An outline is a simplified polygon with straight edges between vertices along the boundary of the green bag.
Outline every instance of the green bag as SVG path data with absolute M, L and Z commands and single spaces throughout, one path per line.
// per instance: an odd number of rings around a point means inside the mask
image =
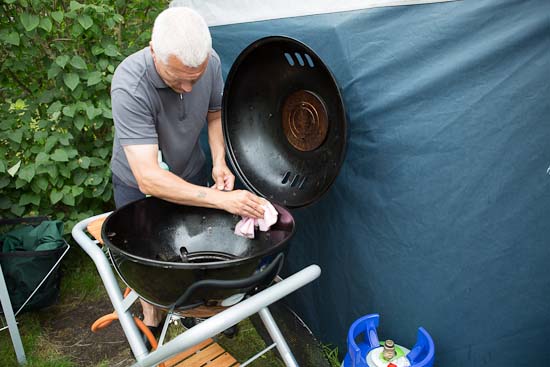
M 0 261 L 13 308 L 15 312 L 19 309 L 53 267 L 69 246 L 63 238 L 63 223 L 59 221 L 51 221 L 41 218 L 24 218 L 13 220 L 0 220 L 0 225 L 8 225 L 21 224 L 15 228 L 0 236 L 1 249 L 0 256 Z M 61 276 L 58 264 L 52 272 L 25 306 L 24 311 L 34 310 L 46 307 L 58 301 Z M 34 225 L 20 225 L 30 222 Z

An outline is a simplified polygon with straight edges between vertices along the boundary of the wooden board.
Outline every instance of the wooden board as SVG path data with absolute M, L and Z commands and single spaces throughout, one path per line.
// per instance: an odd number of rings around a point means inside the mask
M 180 353 L 164 362 L 165 367 L 199 367 L 203 366 L 214 367 L 238 367 L 239 365 L 235 358 L 228 353 L 220 346 L 211 339 L 208 339 Z M 101 229 L 106 217 L 102 217 L 88 224 L 87 229 L 92 236 L 102 244 L 103 244 L 101 237 Z
M 235 358 L 228 353 L 220 346 L 211 339 L 208 339 L 203 342 L 175 356 L 164 362 L 165 367 L 199 367 L 203 366 L 214 367 L 238 367 L 239 365 Z
M 103 245 L 103 241 L 101 237 L 101 229 L 104 221 L 106 220 L 107 216 L 98 219 L 89 223 L 87 227 L 88 232 L 97 240 Z

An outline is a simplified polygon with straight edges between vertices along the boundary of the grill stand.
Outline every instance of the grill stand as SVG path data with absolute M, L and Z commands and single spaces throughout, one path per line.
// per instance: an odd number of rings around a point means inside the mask
M 96 266 L 112 304 L 119 318 L 120 323 L 137 362 L 132 366 L 151 367 L 205 340 L 218 334 L 253 314 L 258 313 L 274 342 L 284 362 L 287 367 L 297 367 L 298 365 L 276 323 L 267 307 L 277 301 L 319 277 L 321 271 L 319 266 L 312 265 L 273 285 L 259 293 L 246 299 L 224 311 L 198 324 L 152 352 L 148 352 L 142 340 L 141 335 L 135 323 L 129 310 L 132 303 L 139 297 L 133 290 L 124 300 L 109 261 L 104 253 L 94 240 L 90 239 L 85 232 L 87 225 L 93 221 L 110 214 L 106 213 L 83 220 L 72 228 L 72 236 L 76 241 L 92 259 Z M 167 324 L 165 324 L 162 334 L 166 333 Z M 161 340 L 165 336 L 161 335 Z

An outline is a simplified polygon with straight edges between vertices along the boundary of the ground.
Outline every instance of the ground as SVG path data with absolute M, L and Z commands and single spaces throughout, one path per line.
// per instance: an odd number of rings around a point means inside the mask
M 113 312 L 113 308 L 93 263 L 77 246 L 73 246 L 64 262 L 60 298 L 54 305 L 37 311 L 22 313 L 17 319 L 28 362 L 27 367 L 108 367 L 129 366 L 135 361 L 118 320 L 95 333 L 91 331 L 91 324 L 100 317 Z M 325 356 L 333 351 L 323 349 L 289 310 L 278 304 L 270 306 L 274 317 L 286 338 L 300 365 L 320 367 L 328 366 Z M 257 317 L 241 321 L 238 326 L 239 331 L 235 337 L 230 339 L 221 334 L 213 339 L 242 363 L 266 347 L 265 339 L 271 345 L 271 340 Z M 0 367 L 18 367 L 8 331 L 0 332 Z M 272 350 L 251 364 L 251 367 L 283 367 L 283 363 L 279 359 L 276 352 Z M 169 333 L 172 337 L 184 331 L 183 326 L 170 325 Z M 131 311 L 135 314 L 139 313 L 139 309 L 134 305 Z M 339 366 L 337 361 L 331 365 Z
M 50 307 L 47 313 L 41 312 L 41 324 L 49 342 L 62 354 L 66 356 L 78 366 L 96 366 L 106 362 L 110 367 L 130 365 L 134 359 L 119 322 L 114 322 L 109 326 L 102 329 L 95 333 L 91 331 L 91 325 L 97 318 L 112 312 L 112 305 L 108 299 L 100 299 L 92 302 L 85 301 L 73 302 L 68 305 L 61 305 Z

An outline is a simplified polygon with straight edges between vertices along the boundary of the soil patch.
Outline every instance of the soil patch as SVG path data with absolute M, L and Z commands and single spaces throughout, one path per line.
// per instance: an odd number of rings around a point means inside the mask
M 62 354 L 68 356 L 77 366 L 96 366 L 102 362 L 111 367 L 131 365 L 134 359 L 127 341 L 119 322 L 117 321 L 95 333 L 91 331 L 91 326 L 95 320 L 102 316 L 113 312 L 113 307 L 108 299 L 101 299 L 96 301 L 76 300 L 67 304 L 53 306 L 40 312 L 41 325 L 48 341 Z

